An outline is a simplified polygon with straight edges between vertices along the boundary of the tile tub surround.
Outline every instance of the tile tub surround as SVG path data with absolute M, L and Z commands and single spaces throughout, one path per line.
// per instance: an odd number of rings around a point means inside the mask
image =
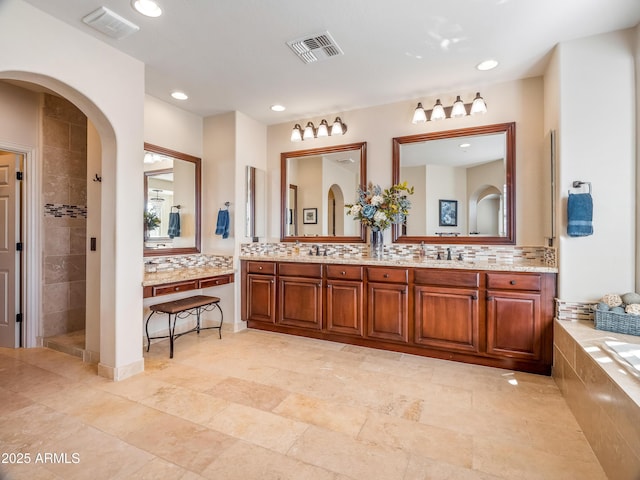
M 398 248 L 410 248 L 401 255 L 388 253 L 381 259 L 372 259 L 367 254 L 369 246 L 362 244 L 320 244 L 321 250 L 327 249 L 327 256 L 308 255 L 313 243 L 299 245 L 300 253 L 294 255 L 292 243 L 267 243 L 265 244 L 242 244 L 241 249 L 240 260 L 265 260 L 298 262 L 389 266 L 401 266 L 431 268 L 462 269 L 497 271 L 557 273 L 555 262 L 555 250 L 544 247 L 498 247 L 452 246 L 452 260 L 436 260 L 436 248 L 447 250 L 447 246 L 441 247 L 431 246 L 434 250 L 421 259 L 418 255 L 419 245 L 407 246 L 403 245 Z M 455 259 L 458 253 L 463 253 L 463 261 Z
M 13 479 L 61 478 L 124 479 L 176 479 L 415 480 L 433 479 L 480 480 L 607 480 L 604 473 L 552 378 L 278 334 L 250 330 L 219 337 L 214 330 L 182 338 L 178 357 L 168 361 L 168 342 L 160 342 L 145 356 L 145 372 L 117 383 L 95 375 L 96 366 L 84 364 L 76 357 L 45 349 L 0 349 L 0 439 L 7 451 L 31 453 L 32 464 L 0 465 L 0 474 Z M 32 459 L 39 452 L 79 453 L 79 464 L 35 464 Z
M 298 244 L 300 254 L 294 254 L 295 243 L 290 242 L 268 243 L 254 243 L 242 244 L 240 253 L 241 259 L 247 259 L 258 256 L 269 257 L 298 257 L 302 260 L 310 261 L 314 258 L 308 254 L 312 246 L 319 245 L 322 251 L 327 250 L 327 257 L 323 261 L 332 261 L 352 259 L 369 260 L 378 264 L 412 264 L 419 267 L 421 263 L 430 263 L 435 266 L 438 252 L 446 259 L 447 248 L 451 248 L 452 256 L 455 260 L 460 252 L 463 256 L 463 262 L 442 260 L 443 266 L 448 266 L 452 268 L 464 268 L 465 264 L 473 263 L 477 265 L 482 265 L 492 269 L 491 265 L 512 265 L 516 267 L 539 267 L 545 271 L 553 273 L 557 272 L 556 249 L 551 247 L 489 246 L 463 245 L 424 245 L 425 253 L 424 259 L 419 257 L 420 245 L 416 244 L 392 244 L 384 246 L 386 259 L 374 260 L 368 257 L 369 248 L 368 244 L 321 244 L 311 241 Z
M 609 478 L 619 480 L 637 480 L 640 476 L 640 379 L 634 377 L 602 347 L 604 340 L 616 340 L 640 345 L 640 337 L 596 330 L 590 320 L 566 321 L 556 320 L 554 327 L 554 361 L 553 376 L 581 428 Z

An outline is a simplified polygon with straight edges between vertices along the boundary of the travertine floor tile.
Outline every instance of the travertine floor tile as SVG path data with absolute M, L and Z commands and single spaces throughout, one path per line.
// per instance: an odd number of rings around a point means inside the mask
M 236 334 L 224 332 L 221 340 L 211 331 L 179 338 L 174 359 L 168 359 L 168 342 L 157 342 L 145 356 L 145 372 L 117 383 L 98 377 L 95 365 L 84 365 L 79 358 L 45 349 L 0 349 L 0 451 L 31 454 L 52 452 L 81 455 L 79 464 L 0 465 L 11 479 L 161 479 L 196 480 L 209 479 L 376 480 L 493 480 L 564 479 L 605 480 L 604 474 L 552 378 L 267 332 L 249 330 Z

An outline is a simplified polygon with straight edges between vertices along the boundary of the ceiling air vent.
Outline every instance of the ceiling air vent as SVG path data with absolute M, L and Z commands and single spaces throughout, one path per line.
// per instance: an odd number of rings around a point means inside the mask
M 110 37 L 116 39 L 121 39 L 138 31 L 139 27 L 105 7 L 101 6 L 83 18 L 82 21 L 93 28 Z
M 343 52 L 327 30 L 321 33 L 307 36 L 287 42 L 287 44 L 300 59 L 305 63 L 311 63 L 317 61 L 324 60 L 334 56 L 343 55 Z

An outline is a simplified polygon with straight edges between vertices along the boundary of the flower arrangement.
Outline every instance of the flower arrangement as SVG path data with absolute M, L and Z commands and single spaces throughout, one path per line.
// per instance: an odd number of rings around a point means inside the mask
M 145 231 L 152 230 L 156 228 L 160 225 L 161 221 L 155 212 L 151 211 L 144 211 L 144 225 Z
M 414 188 L 408 186 L 406 181 L 392 186 L 388 189 L 382 190 L 380 186 L 369 183 L 366 190 L 357 189 L 358 200 L 354 203 L 345 205 L 348 210 L 347 214 L 352 215 L 355 220 L 360 220 L 362 224 L 369 227 L 374 231 L 382 231 L 388 228 L 393 224 L 400 224 L 404 222 L 411 206 L 408 196 L 413 194 Z

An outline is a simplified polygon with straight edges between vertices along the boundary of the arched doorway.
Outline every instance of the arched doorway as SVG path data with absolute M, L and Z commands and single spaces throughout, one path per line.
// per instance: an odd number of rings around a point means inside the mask
M 327 199 L 327 215 L 328 235 L 335 236 L 341 236 L 345 235 L 345 208 L 344 195 L 340 186 L 334 183 L 328 190 Z
M 469 198 L 469 233 L 473 235 L 494 236 L 499 236 L 504 234 L 504 225 L 503 218 L 504 204 L 502 192 L 496 186 L 490 185 L 483 185 L 477 189 Z

